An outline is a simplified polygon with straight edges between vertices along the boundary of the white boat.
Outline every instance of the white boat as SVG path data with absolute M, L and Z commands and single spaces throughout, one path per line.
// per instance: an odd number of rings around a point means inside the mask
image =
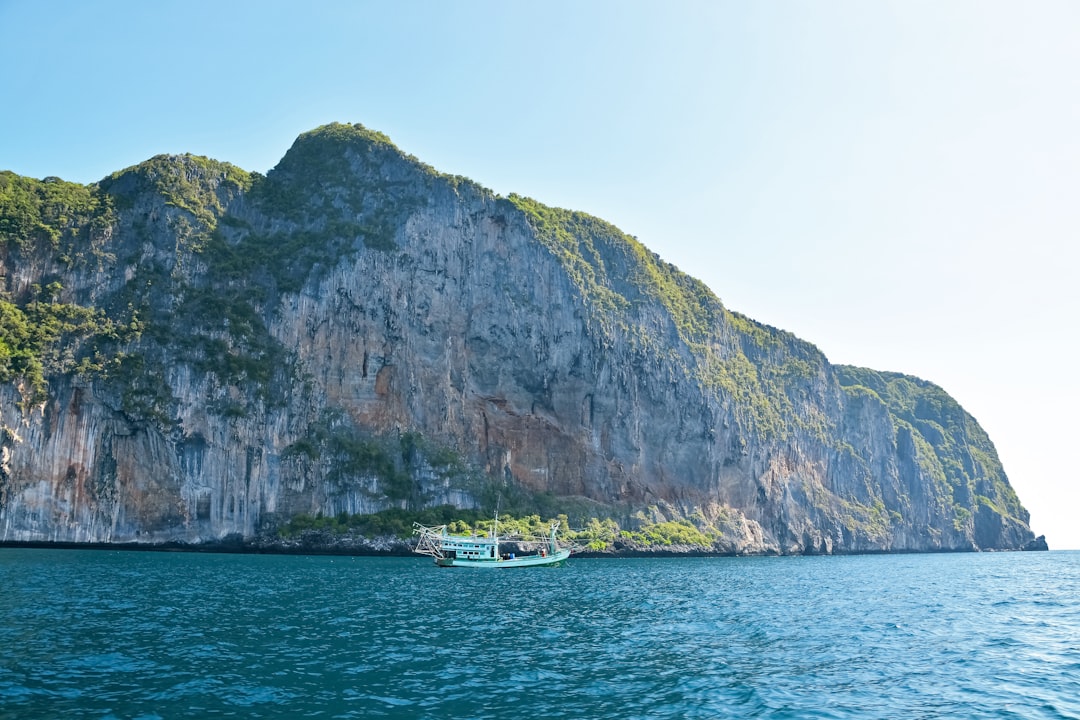
M 569 557 L 571 549 L 558 547 L 556 535 L 560 522 L 552 521 L 549 538 L 537 544 L 535 551 L 528 554 L 500 553 L 500 539 L 498 535 L 498 516 L 496 515 L 494 527 L 488 535 L 450 535 L 446 525 L 427 527 L 414 522 L 414 534 L 419 536 L 414 552 L 431 556 L 439 567 L 460 567 L 505 568 L 547 566 L 559 565 Z M 530 541 L 512 540 L 517 547 Z M 510 538 L 502 538 L 506 543 Z

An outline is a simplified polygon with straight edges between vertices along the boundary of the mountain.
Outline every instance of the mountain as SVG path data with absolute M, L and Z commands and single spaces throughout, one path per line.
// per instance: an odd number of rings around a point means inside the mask
M 727 309 L 710 290 L 613 226 L 587 214 L 552 208 L 520 196 L 500 197 L 467 179 L 442 174 L 397 149 L 386 136 L 357 125 L 331 124 L 301 135 L 266 177 L 196 155 L 158 156 L 87 186 L 0 173 L 0 541 L 195 542 L 268 533 L 298 514 L 370 513 L 391 507 L 490 506 L 497 495 L 522 507 L 553 508 L 629 523 L 679 519 L 714 531 L 717 552 L 813 553 L 1021 548 L 1032 540 L 1027 514 L 1009 484 L 993 445 L 976 421 L 939 387 L 914 377 L 830 364 L 814 345 Z

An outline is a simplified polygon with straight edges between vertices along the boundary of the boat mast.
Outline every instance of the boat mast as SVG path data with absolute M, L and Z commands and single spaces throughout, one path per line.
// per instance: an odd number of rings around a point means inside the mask
M 501 559 L 498 544 L 498 517 L 501 504 L 501 492 L 498 496 L 494 519 L 494 526 L 492 532 L 492 538 L 494 542 L 494 551 L 495 559 L 497 560 Z

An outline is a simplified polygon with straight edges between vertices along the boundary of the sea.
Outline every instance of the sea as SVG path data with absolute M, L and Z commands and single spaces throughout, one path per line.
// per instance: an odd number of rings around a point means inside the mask
M 491 719 L 598 718 L 1080 718 L 1080 552 L 727 558 L 575 559 L 562 567 L 504 570 L 439 569 L 428 558 L 299 556 L 0 548 L 0 718 L 328 718 Z

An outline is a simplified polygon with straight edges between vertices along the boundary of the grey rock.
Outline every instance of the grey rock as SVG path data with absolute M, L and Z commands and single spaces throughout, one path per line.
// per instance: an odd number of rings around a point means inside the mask
M 266 179 L 200 157 L 160 157 L 110 177 L 90 189 L 115 210 L 92 220 L 55 220 L 61 243 L 2 241 L 0 265 L 6 296 L 25 307 L 34 285 L 60 278 L 63 302 L 100 309 L 118 323 L 136 318 L 146 326 L 136 339 L 63 341 L 74 361 L 101 351 L 117 361 L 104 370 L 79 373 L 59 361 L 47 369 L 47 400 L 33 403 L 24 377 L 0 385 L 0 541 L 211 543 L 233 535 L 252 543 L 298 513 L 336 515 L 449 504 L 477 508 L 496 492 L 544 493 L 630 517 L 686 518 L 719 531 L 715 553 L 750 554 L 1019 549 L 1035 541 L 990 440 L 973 419 L 937 386 L 906 376 L 832 365 L 814 345 L 728 310 L 713 293 L 616 229 L 584 214 L 552 210 L 524 198 L 502 198 L 467 180 L 440 175 L 365 128 L 335 125 L 304 134 Z

